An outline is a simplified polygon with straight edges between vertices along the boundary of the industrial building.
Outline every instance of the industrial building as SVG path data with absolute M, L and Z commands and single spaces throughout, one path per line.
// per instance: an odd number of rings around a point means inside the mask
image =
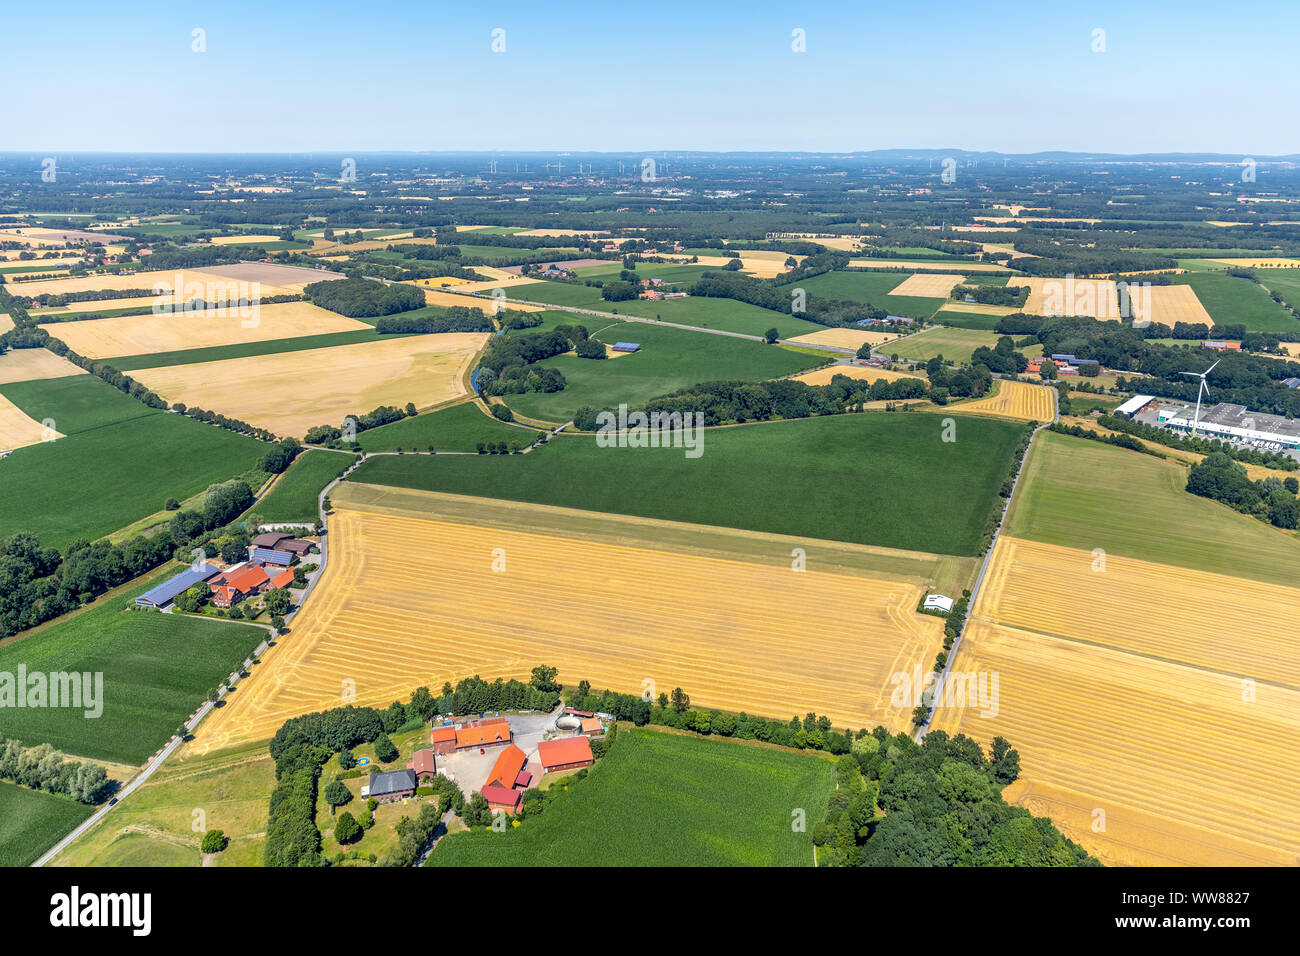
M 1207 409 L 1203 407 L 1196 428 L 1197 436 L 1216 438 L 1267 447 L 1271 445 L 1281 448 L 1300 448 L 1300 421 L 1266 413 L 1252 412 L 1244 406 L 1230 403 L 1219 403 Z M 1171 430 L 1190 434 L 1194 428 L 1195 406 L 1167 406 L 1158 412 L 1158 421 Z

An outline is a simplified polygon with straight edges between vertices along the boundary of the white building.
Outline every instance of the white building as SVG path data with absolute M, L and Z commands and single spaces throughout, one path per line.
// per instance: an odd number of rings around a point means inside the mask
M 1285 448 L 1300 448 L 1300 421 L 1272 414 L 1251 412 L 1244 406 L 1228 403 L 1220 403 L 1208 408 L 1202 408 L 1199 423 L 1195 422 L 1195 406 L 1171 406 L 1160 409 L 1158 416 L 1159 422 L 1170 430 L 1191 434 L 1194 425 L 1198 436 L 1216 438 L 1251 444 L 1276 445 Z

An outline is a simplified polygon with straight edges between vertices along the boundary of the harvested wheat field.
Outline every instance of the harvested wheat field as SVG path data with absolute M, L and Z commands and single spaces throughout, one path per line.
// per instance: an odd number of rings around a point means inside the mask
M 338 332 L 369 329 L 366 324 L 301 301 L 251 307 L 247 309 L 205 310 L 155 315 L 151 314 L 59 323 L 56 335 L 74 351 L 91 358 L 149 354 L 240 343 L 267 341 Z
M 954 287 L 966 280 L 963 275 L 935 273 L 916 273 L 907 278 L 891 291 L 889 295 L 937 298 L 947 299 Z
M 1177 322 L 1215 324 L 1191 287 L 1180 285 L 1152 286 L 1130 290 L 1129 309 L 1124 308 L 1115 282 L 1107 279 L 1036 278 L 1011 278 L 1007 286 L 1027 286 L 1031 290 L 1022 312 L 1037 315 L 1086 315 L 1105 320 L 1131 319 L 1164 323 L 1171 326 Z
M 837 725 L 904 727 L 911 709 L 891 704 L 892 674 L 928 665 L 942 642 L 942 621 L 914 613 L 921 585 L 809 570 L 792 572 L 787 559 L 767 564 L 448 521 L 416 514 L 393 514 L 349 506 L 342 494 L 330 519 L 330 561 L 322 582 L 294 625 L 293 635 L 264 657 L 262 666 L 202 728 L 194 746 L 209 750 L 272 736 L 286 718 L 338 705 L 344 681 L 355 681 L 357 704 L 382 705 L 423 685 L 433 687 L 468 676 L 525 678 L 538 662 L 555 665 L 566 682 L 587 678 L 595 685 L 640 694 L 647 680 L 666 690 L 681 685 L 698 705 L 763 714 L 827 713 Z M 556 582 L 584 581 L 582 601 Z M 505 572 L 492 572 L 495 548 L 507 563 Z
M 33 420 L 4 396 L 0 394 L 0 452 L 11 451 L 15 449 L 42 442 L 48 438 L 56 438 L 63 437 L 61 433 L 54 431 L 47 435 L 45 428 L 41 422 Z
M 65 293 L 107 290 L 173 290 L 179 283 L 184 297 L 202 296 L 207 298 L 209 289 L 213 290 L 211 300 L 225 291 L 238 292 L 238 282 L 261 281 L 260 294 L 265 296 L 298 293 L 307 282 L 344 277 L 338 274 L 321 273 L 310 277 L 310 270 L 296 270 L 291 284 L 280 285 L 257 278 L 267 274 L 264 270 L 278 268 L 255 263 L 261 269 L 253 270 L 240 265 L 210 267 L 203 270 L 167 270 L 140 272 L 121 275 L 101 274 L 72 278 L 56 278 L 23 283 L 22 294 L 26 296 L 56 295 Z M 288 273 L 276 273 L 287 278 Z M 102 300 L 95 305 L 104 307 Z
M 5 384 L 42 379 L 47 379 L 87 374 L 85 370 L 73 364 L 66 359 L 43 348 L 29 348 L 25 349 L 12 349 L 0 356 L 0 384 Z
M 844 375 L 854 379 L 869 382 L 880 380 L 894 380 L 902 378 L 915 378 L 924 382 L 926 377 L 924 372 L 906 373 L 868 366 L 846 365 L 835 365 L 794 376 L 793 380 L 816 386 L 828 384 L 835 375 Z
M 0 313 L 0 335 L 14 328 L 14 323 L 10 315 L 6 313 Z
M 794 337 L 786 340 L 790 342 L 857 350 L 862 344 L 878 345 L 899 338 L 898 333 L 846 328 L 830 328 Z
M 981 262 L 973 260 L 902 260 L 883 258 L 854 258 L 849 261 L 849 267 L 858 268 L 916 271 L 916 270 L 935 270 L 956 265 L 963 269 L 963 273 L 988 271 L 1007 272 L 1008 266 L 1002 264 Z
M 473 283 L 457 287 L 458 292 L 450 292 L 426 287 L 423 289 L 427 305 L 447 308 L 455 306 L 477 309 L 487 314 L 495 314 L 497 303 L 490 297 L 472 297 L 459 291 L 489 293 L 494 289 L 503 288 L 503 282 Z M 514 303 L 503 303 L 503 307 L 522 312 L 535 312 L 544 310 L 543 306 Z
M 1251 258 L 1212 258 L 1207 261 L 1243 268 L 1295 268 L 1300 267 L 1300 259 L 1283 257 L 1265 258 L 1249 257 Z
M 777 251 L 753 250 L 748 251 L 738 249 L 733 253 L 722 255 L 711 255 L 699 256 L 696 265 L 723 267 L 734 258 L 739 258 L 742 264 L 741 271 L 759 278 L 771 278 L 784 274 L 787 270 L 785 263 L 791 254 Z M 798 262 L 802 262 L 805 256 L 793 256 Z
M 1300 862 L 1300 805 L 1291 796 L 1290 775 L 1300 755 L 1300 667 L 1289 654 L 1288 627 L 1300 605 L 1300 590 L 1109 555 L 1101 571 L 1092 552 L 1003 537 L 998 542 L 987 579 L 954 663 L 955 672 L 999 674 L 997 715 L 983 718 L 974 708 L 940 707 L 934 726 L 988 742 L 995 734 L 1008 737 L 1022 754 L 1022 776 L 1007 797 L 1051 816 L 1060 828 L 1110 865 L 1294 865 Z M 1105 831 L 1093 830 L 1096 810 L 1105 813 Z
M 278 235 L 258 234 L 238 234 L 240 235 L 220 236 L 211 238 L 211 245 L 228 245 L 273 242 L 280 240 Z
M 1045 386 L 1007 380 L 999 380 L 996 392 L 976 400 L 947 406 L 946 411 L 991 415 L 1045 423 L 1053 420 L 1056 414 L 1052 388 Z
M 513 287 L 534 284 L 542 280 L 508 274 L 502 278 L 494 277 L 483 281 L 450 280 L 443 278 L 438 278 L 415 280 L 415 284 L 427 289 L 451 288 L 459 292 L 488 293 L 495 289 L 507 289 Z M 478 266 L 476 272 L 487 273 L 487 269 Z M 467 304 L 465 301 L 457 304 Z
M 263 427 L 281 436 L 303 436 L 313 425 L 339 425 L 348 414 L 364 414 L 381 405 L 405 406 L 409 401 L 422 410 L 467 394 L 467 372 L 488 338 L 488 333 L 443 333 L 293 352 L 138 370 L 131 375 L 168 401 L 201 407 Z
M 954 312 L 983 315 L 1003 316 L 1023 311 L 1021 308 L 980 303 L 970 303 L 962 301 L 948 301 L 941 308 L 941 313 Z M 941 314 L 935 321 L 943 322 Z

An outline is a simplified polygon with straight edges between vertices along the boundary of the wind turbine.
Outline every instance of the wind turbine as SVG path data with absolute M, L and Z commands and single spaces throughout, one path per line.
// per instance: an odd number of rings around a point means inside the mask
M 1191 377 L 1198 377 L 1200 381 L 1194 418 L 1192 433 L 1194 438 L 1196 435 L 1196 431 L 1199 420 L 1199 416 L 1202 394 L 1208 392 L 1208 387 L 1206 381 L 1206 377 L 1221 360 L 1216 360 L 1213 364 L 1202 373 L 1188 372 L 1179 373 Z

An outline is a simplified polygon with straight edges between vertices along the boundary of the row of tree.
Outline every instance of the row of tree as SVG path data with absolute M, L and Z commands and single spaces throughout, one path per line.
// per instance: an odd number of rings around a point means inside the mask
M 108 778 L 102 766 L 88 761 L 68 761 L 48 744 L 26 747 L 20 741 L 0 735 L 0 779 L 9 780 L 19 785 L 53 794 L 65 795 L 78 802 L 85 804 L 99 803 L 108 796 L 114 785 Z

